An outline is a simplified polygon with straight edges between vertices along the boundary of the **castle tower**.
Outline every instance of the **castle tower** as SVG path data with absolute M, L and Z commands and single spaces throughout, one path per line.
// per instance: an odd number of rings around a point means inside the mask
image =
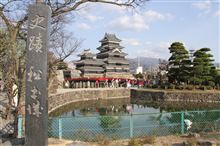
M 96 58 L 98 59 L 102 59 L 104 63 L 105 63 L 103 67 L 104 67 L 105 77 L 122 78 L 131 78 L 131 74 L 129 72 L 129 63 L 127 59 L 125 57 L 127 54 L 122 51 L 123 47 L 121 46 L 120 45 L 121 40 L 114 35 L 116 34 L 109 34 L 107 32 L 102 40 L 100 40 L 101 44 L 101 46 L 97 48 L 100 52 L 96 54 Z
M 76 65 L 76 69 L 81 71 L 81 76 L 84 77 L 102 77 L 104 72 L 103 65 L 104 65 L 103 61 L 99 59 L 95 59 L 95 54 L 91 53 L 90 49 L 87 49 L 82 52 L 82 53 L 78 55 L 80 58 L 80 60 L 75 63 Z

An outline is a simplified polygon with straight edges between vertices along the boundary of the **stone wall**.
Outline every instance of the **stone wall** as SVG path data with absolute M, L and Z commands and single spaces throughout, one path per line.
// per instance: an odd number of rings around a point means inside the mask
M 136 98 L 143 99 L 150 102 L 155 101 L 178 101 L 191 102 L 195 102 L 212 103 L 220 103 L 220 92 L 218 91 L 169 91 L 145 89 L 144 90 L 140 89 L 131 89 L 131 96 L 132 98 Z
M 60 89 L 59 88 L 58 93 L 50 95 L 48 99 L 48 109 L 49 113 L 61 107 L 77 101 L 86 101 L 93 100 L 106 99 L 123 98 L 127 98 L 138 99 L 143 100 L 147 102 L 152 102 L 157 101 L 161 102 L 165 101 L 170 102 L 185 102 L 210 103 L 214 103 L 219 104 L 220 102 L 220 92 L 218 91 L 171 91 L 144 89 L 136 89 L 114 88 L 82 88 L 80 89 Z
M 129 98 L 130 96 L 130 91 L 129 89 L 121 88 L 111 88 L 92 89 L 88 89 L 82 88 L 84 89 L 64 89 L 60 90 L 57 94 L 53 94 L 49 96 L 48 101 L 48 109 L 49 113 L 65 105 L 69 104 L 73 102 L 82 101 L 96 100 L 101 99 L 125 98 Z

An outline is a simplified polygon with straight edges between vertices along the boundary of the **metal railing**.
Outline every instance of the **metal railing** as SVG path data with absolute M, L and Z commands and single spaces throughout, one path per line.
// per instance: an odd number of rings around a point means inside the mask
M 48 136 L 51 137 L 68 139 L 75 140 L 90 141 L 94 141 L 100 136 L 104 136 L 113 139 L 117 139 L 134 138 L 147 136 L 152 135 L 152 136 L 179 135 L 184 134 L 188 132 L 194 132 L 198 133 L 203 132 L 207 132 L 220 131 L 220 110 L 210 110 L 208 111 L 192 111 L 172 112 L 152 113 L 136 114 L 136 113 L 124 115 L 116 115 L 94 116 L 87 116 L 69 117 L 65 117 L 49 118 L 48 125 Z M 184 122 L 185 119 L 191 120 L 192 124 L 191 128 L 188 131 Z M 18 131 L 22 133 L 22 129 Z M 22 128 L 22 126 L 19 127 Z

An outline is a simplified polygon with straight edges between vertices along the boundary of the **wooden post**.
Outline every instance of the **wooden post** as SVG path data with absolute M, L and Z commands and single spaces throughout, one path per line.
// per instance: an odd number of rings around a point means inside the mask
M 37 3 L 30 6 L 28 12 L 28 29 L 27 46 L 26 50 L 27 54 L 26 61 L 26 88 L 25 123 L 25 142 L 26 146 L 46 146 L 48 143 L 48 127 L 47 129 L 48 123 L 48 113 L 47 98 L 48 94 L 47 87 L 47 55 L 49 36 L 49 31 L 51 12 L 50 8 L 44 4 L 42 0 L 37 0 Z

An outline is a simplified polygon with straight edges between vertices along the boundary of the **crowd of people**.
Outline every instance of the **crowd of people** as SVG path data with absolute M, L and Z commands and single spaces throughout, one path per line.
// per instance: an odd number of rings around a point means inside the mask
M 114 79 L 98 80 L 92 80 L 94 81 L 89 80 L 85 81 L 86 80 L 82 81 L 77 81 L 71 80 L 73 81 L 64 80 L 63 85 L 64 88 L 117 88 L 122 87 L 129 88 L 133 86 L 135 86 L 135 81 L 133 80 L 128 80 L 130 79 L 124 80 L 123 80 L 115 78 L 116 79 L 112 78 Z

